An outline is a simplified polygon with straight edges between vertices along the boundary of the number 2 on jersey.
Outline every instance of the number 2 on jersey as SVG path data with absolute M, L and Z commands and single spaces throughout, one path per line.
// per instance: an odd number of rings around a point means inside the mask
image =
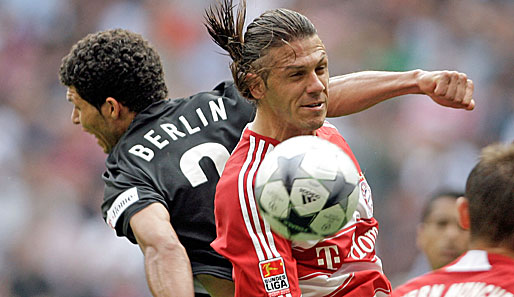
M 208 181 L 207 177 L 200 166 L 199 162 L 202 158 L 207 157 L 212 160 L 220 177 L 230 154 L 227 149 L 222 145 L 218 143 L 209 142 L 198 145 L 190 149 L 183 154 L 180 160 L 180 168 L 185 177 L 186 177 L 192 186 L 195 187 Z

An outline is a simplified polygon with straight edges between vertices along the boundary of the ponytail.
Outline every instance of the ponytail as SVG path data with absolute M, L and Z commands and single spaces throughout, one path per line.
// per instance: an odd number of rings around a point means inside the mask
M 232 60 L 230 67 L 234 81 L 241 95 L 249 99 L 255 99 L 251 93 L 250 88 L 255 78 L 249 78 L 248 73 L 256 74 L 266 83 L 272 65 L 266 65 L 255 62 L 267 55 L 268 51 L 272 48 L 279 47 L 297 39 L 308 37 L 316 34 L 316 30 L 313 24 L 304 16 L 296 12 L 285 9 L 276 9 L 267 11 L 248 25 L 247 31 L 243 34 L 243 29 L 246 16 L 246 0 L 240 0 L 235 19 L 233 12 L 234 7 L 233 0 L 219 0 L 213 9 L 212 6 L 205 11 L 205 25 L 213 41 L 226 51 Z
M 233 10 L 234 6 L 231 0 L 224 0 L 220 7 L 213 8 L 212 6 L 207 10 L 205 17 L 206 23 L 205 25 L 212 40 L 227 52 L 235 63 L 243 58 L 243 45 L 244 43 L 243 30 L 246 14 L 246 1 L 242 0 L 238 8 L 236 21 L 234 22 Z

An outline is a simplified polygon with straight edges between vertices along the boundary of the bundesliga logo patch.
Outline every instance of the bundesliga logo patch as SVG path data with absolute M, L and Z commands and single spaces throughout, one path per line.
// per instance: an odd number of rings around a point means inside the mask
M 268 296 L 277 296 L 289 293 L 289 285 L 282 257 L 273 259 L 259 262 L 260 270 L 262 279 L 265 286 L 266 291 L 269 293 Z

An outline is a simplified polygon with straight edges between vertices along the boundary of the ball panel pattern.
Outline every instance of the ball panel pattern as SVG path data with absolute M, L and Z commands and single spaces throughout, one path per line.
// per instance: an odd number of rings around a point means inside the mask
M 265 157 L 258 171 L 255 184 L 255 195 L 261 216 L 269 223 L 274 232 L 288 239 L 297 241 L 318 240 L 336 233 L 352 218 L 359 200 L 359 174 L 351 158 L 340 148 L 326 140 L 313 136 L 298 136 L 284 141 Z

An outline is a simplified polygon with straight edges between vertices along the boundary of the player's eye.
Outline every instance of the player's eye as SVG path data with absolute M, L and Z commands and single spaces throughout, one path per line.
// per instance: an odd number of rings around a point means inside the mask
M 320 73 L 324 73 L 324 72 L 326 69 L 327 68 L 326 65 L 321 65 L 323 66 L 320 66 L 316 68 L 316 72 L 319 74 Z
M 440 220 L 442 221 L 437 221 L 436 223 L 437 227 L 442 228 L 446 227 L 447 226 L 449 222 L 446 220 Z

